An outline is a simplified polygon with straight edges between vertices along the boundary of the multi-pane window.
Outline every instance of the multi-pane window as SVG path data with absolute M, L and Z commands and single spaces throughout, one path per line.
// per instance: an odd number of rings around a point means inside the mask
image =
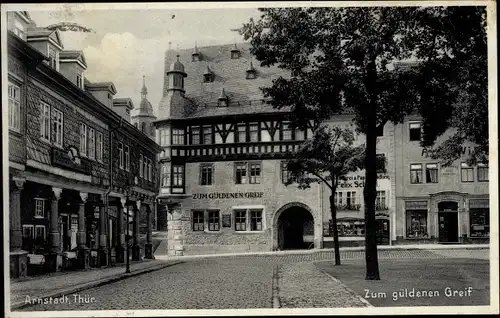
M 236 184 L 246 184 L 248 180 L 247 171 L 247 163 L 235 163 L 235 173 L 236 181 L 235 179 Z
M 426 164 L 426 182 L 429 183 L 437 183 L 438 181 L 438 165 L 436 164 Z
M 88 157 L 92 159 L 95 159 L 95 131 L 94 129 L 89 127 L 88 132 Z
M 45 217 L 45 199 L 37 198 L 35 198 L 35 217 Z
M 203 127 L 203 143 L 206 144 L 211 144 L 212 142 L 212 127 L 210 126 L 205 126 L 207 127 Z
M 292 140 L 292 128 L 291 124 L 287 122 L 283 122 L 282 125 L 282 140 L 288 141 L 286 140 Z
M 162 187 L 169 187 L 170 185 L 170 164 L 164 164 L 162 165 L 161 176 L 161 181 Z
M 281 161 L 281 174 L 282 182 L 283 184 L 287 184 L 289 182 L 291 177 L 290 174 L 289 170 L 287 168 L 287 162 L 283 161 L 282 163 Z
M 174 145 L 183 145 L 185 144 L 184 139 L 184 129 L 182 129 L 174 128 L 172 131 L 172 135 L 173 139 L 172 141 Z
M 172 167 L 173 185 L 173 186 L 182 187 L 184 184 L 184 166 L 175 165 Z
M 406 238 L 428 238 L 427 223 L 427 210 L 406 210 Z
M 349 207 L 353 207 L 356 203 L 356 191 L 349 191 L 347 192 L 346 193 L 346 205 Z
M 145 156 L 143 156 L 143 178 L 147 180 L 148 176 L 147 174 L 148 168 L 148 158 Z
M 474 180 L 474 168 L 466 163 L 461 163 L 461 181 L 464 182 L 473 182 Z
M 246 125 L 244 124 L 240 124 L 237 126 L 238 138 L 238 142 L 246 142 Z
M 170 141 L 170 133 L 169 135 L 170 130 L 168 129 L 161 129 L 160 132 L 160 144 L 161 146 L 165 146 L 169 145 Z
M 377 191 L 376 202 L 375 200 L 376 208 L 376 209 L 381 210 L 385 210 L 386 208 L 386 191 Z
M 489 171 L 489 169 L 488 164 L 480 163 L 478 163 L 477 168 L 477 173 L 478 181 L 489 181 L 489 175 L 488 177 Z
M 96 158 L 97 160 L 102 162 L 103 160 L 103 135 L 101 132 L 97 132 L 96 137 Z
M 246 231 L 246 226 L 247 220 L 246 215 L 247 217 L 247 211 L 245 210 L 235 210 L 235 231 Z
M 252 184 L 257 184 L 261 183 L 261 164 L 259 163 L 250 163 L 249 166 L 250 172 L 250 176 L 249 183 Z
M 47 103 L 43 102 L 40 102 L 41 117 L 40 118 L 40 131 L 41 137 L 43 140 L 50 141 L 50 107 Z
M 130 169 L 130 151 L 129 146 L 124 146 L 124 169 L 127 171 L 131 170 Z
M 339 207 L 343 205 L 344 204 L 343 197 L 343 192 L 336 192 L 334 197 L 335 205 Z
M 140 153 L 139 160 L 139 177 L 143 178 L 144 174 L 144 168 L 143 164 L 144 160 L 144 156 L 141 154 Z
M 52 68 L 57 70 L 57 53 L 55 49 L 51 47 L 49 47 L 49 61 L 50 65 Z
M 470 212 L 470 237 L 489 237 L 490 233 L 489 210 L 488 208 L 471 208 L 469 214 Z
M 153 180 L 152 165 L 152 160 L 150 159 L 148 159 L 148 181 L 152 181 Z
M 79 150 L 81 155 L 87 155 L 87 127 L 85 124 L 81 123 L 80 124 L 80 145 Z
M 192 211 L 193 215 L 192 221 L 193 227 L 193 231 L 204 231 L 204 211 Z
M 53 141 L 55 145 L 62 147 L 63 145 L 63 113 L 60 111 L 56 109 L 52 109 L 51 114 L 52 112 L 52 131 Z
M 195 145 L 200 144 L 200 128 L 198 127 L 192 127 L 191 130 L 191 144 Z
M 410 123 L 409 126 L 409 140 L 412 141 L 420 141 L 421 139 L 421 124 L 419 123 Z
M 46 237 L 46 229 L 44 225 L 36 225 L 35 228 L 35 241 L 41 243 L 45 241 Z
M 259 127 L 258 123 L 250 123 L 249 126 L 249 134 L 250 142 L 258 142 L 259 140 Z
M 261 231 L 262 229 L 262 210 L 250 210 L 250 230 L 253 231 Z
M 410 182 L 413 184 L 423 183 L 422 173 L 422 165 L 420 164 L 411 164 L 410 167 Z
M 212 185 L 213 181 L 213 165 L 211 164 L 204 164 L 200 165 L 200 181 L 201 185 Z
M 17 86 L 9 82 L 8 87 L 8 94 L 9 116 L 9 128 L 16 131 L 20 131 L 20 117 L 21 119 L 20 112 L 20 88 Z
M 220 212 L 218 211 L 208 211 L 208 230 L 211 231 L 219 231 L 220 229 Z
M 119 168 L 122 169 L 124 168 L 124 152 L 123 145 L 120 141 L 120 143 L 118 143 L 119 156 Z

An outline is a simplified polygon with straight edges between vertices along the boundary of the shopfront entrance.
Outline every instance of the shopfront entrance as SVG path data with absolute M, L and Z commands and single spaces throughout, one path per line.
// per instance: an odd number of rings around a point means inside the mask
M 439 243 L 459 243 L 458 226 L 458 203 L 453 201 L 447 201 L 438 203 L 438 213 L 439 235 Z
M 376 220 L 377 224 L 377 228 L 376 237 L 377 245 L 389 245 L 390 243 L 390 220 L 388 219 L 378 219 Z

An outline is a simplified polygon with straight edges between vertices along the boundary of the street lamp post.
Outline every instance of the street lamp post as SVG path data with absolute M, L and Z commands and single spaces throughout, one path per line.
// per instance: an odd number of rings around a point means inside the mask
M 127 199 L 126 197 L 127 210 L 126 223 L 127 221 L 126 230 L 127 230 L 126 237 L 126 249 L 127 253 L 126 257 L 126 273 L 130 273 L 130 254 L 129 241 L 130 237 L 129 232 L 130 234 L 129 227 L 129 194 L 127 190 Z

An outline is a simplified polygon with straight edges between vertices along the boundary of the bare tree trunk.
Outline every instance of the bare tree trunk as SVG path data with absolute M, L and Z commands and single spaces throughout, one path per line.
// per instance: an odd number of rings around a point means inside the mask
M 333 224 L 334 246 L 335 261 L 335 265 L 341 265 L 340 253 L 339 244 L 337 222 L 336 208 L 334 200 L 335 189 L 332 189 L 332 193 L 329 198 L 330 202 L 331 214 Z
M 366 272 L 366 280 L 380 280 L 377 248 L 376 235 L 377 226 L 375 216 L 376 184 L 377 184 L 376 163 L 377 159 L 376 154 L 377 102 L 376 98 L 377 94 L 375 85 L 376 81 L 376 73 L 375 62 L 373 58 L 369 63 L 367 67 L 366 79 L 365 83 L 367 90 L 370 95 L 370 101 L 365 110 L 366 140 L 365 171 L 365 186 L 363 190 L 365 206 L 365 250 Z

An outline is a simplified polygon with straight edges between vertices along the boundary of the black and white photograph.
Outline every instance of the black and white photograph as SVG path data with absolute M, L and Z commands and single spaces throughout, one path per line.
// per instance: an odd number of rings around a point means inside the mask
M 407 1 L 91 3 L 1 4 L 2 87 L 4 299 L 6 317 L 44 317 L 288 315 L 371 315 L 465 313 L 499 313 L 497 60 L 496 3 L 492 1 Z

